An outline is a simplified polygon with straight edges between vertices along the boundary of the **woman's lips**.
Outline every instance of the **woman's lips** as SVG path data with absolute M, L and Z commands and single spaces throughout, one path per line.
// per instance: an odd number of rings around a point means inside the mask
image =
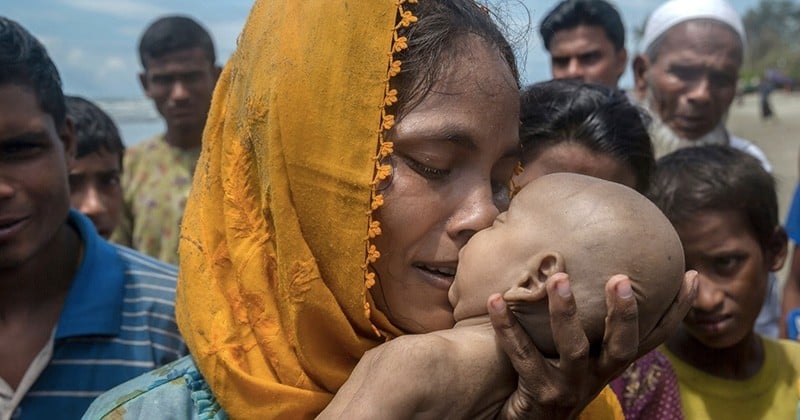
M 453 264 L 442 265 L 424 264 L 415 264 L 414 267 L 425 281 L 435 287 L 435 288 L 448 291 L 453 282 L 455 277 L 456 265 L 455 263 Z

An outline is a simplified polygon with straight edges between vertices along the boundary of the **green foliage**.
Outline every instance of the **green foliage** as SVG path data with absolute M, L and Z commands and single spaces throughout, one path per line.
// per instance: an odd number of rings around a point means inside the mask
M 741 76 L 744 80 L 762 76 L 767 69 L 776 69 L 791 77 L 796 79 L 800 78 L 800 5 L 796 1 L 786 0 L 761 0 L 759 4 L 744 15 L 743 19 L 747 36 L 747 50 Z

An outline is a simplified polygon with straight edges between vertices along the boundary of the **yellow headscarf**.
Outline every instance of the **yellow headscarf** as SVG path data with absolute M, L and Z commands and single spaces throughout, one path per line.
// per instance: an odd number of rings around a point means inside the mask
M 373 185 L 388 174 L 377 158 L 391 152 L 391 144 L 382 139 L 394 120 L 384 109 L 396 100 L 396 93 L 389 88 L 389 80 L 402 66 L 391 55 L 406 48 L 405 39 L 397 35 L 397 28 L 415 23 L 416 18 L 403 7 L 417 0 L 375 0 L 342 2 L 315 0 L 260 0 L 255 3 L 234 52 L 217 85 L 204 136 L 204 142 L 184 220 L 180 248 L 181 266 L 176 308 L 177 321 L 196 362 L 220 405 L 234 418 L 310 418 L 323 410 L 365 351 L 400 333 L 373 305 L 368 289 L 374 281 L 366 264 L 380 256 L 368 240 L 381 232 L 379 224 L 371 219 L 371 212 L 383 202 Z

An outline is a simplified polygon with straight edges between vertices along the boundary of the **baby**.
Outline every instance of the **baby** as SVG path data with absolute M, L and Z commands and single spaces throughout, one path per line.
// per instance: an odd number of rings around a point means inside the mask
M 582 324 L 592 348 L 602 346 L 606 313 L 604 285 L 613 274 L 624 274 L 630 277 L 639 312 L 639 337 L 645 337 L 655 327 L 679 291 L 684 273 L 684 254 L 679 237 L 669 221 L 654 204 L 632 189 L 619 184 L 577 174 L 558 173 L 540 177 L 527 185 L 513 198 L 509 210 L 499 215 L 492 226 L 475 234 L 460 252 L 458 269 L 449 295 L 456 323 L 453 329 L 428 333 L 428 345 L 440 348 L 441 359 L 420 363 L 411 346 L 403 353 L 408 360 L 385 360 L 381 353 L 385 346 L 405 346 L 402 336 L 366 353 L 370 369 L 418 369 L 420 381 L 409 384 L 394 382 L 386 385 L 386 399 L 380 402 L 382 418 L 444 418 L 449 411 L 487 413 L 503 403 L 516 386 L 516 376 L 504 353 L 497 345 L 486 307 L 489 295 L 500 292 L 543 355 L 557 358 L 551 332 L 545 280 L 558 272 L 567 272 Z M 459 397 L 465 387 L 480 387 L 484 401 L 464 401 Z M 339 409 L 329 406 L 323 414 L 332 414 Z M 355 397 L 350 404 L 370 404 Z M 458 387 L 451 384 L 453 375 L 459 376 Z

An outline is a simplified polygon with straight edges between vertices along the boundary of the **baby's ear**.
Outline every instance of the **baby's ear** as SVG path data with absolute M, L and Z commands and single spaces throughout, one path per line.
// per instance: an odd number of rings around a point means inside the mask
M 504 294 L 504 298 L 508 301 L 519 300 L 532 301 L 546 298 L 547 295 L 545 285 L 548 278 L 554 274 L 565 271 L 565 262 L 563 257 L 560 253 L 552 251 L 544 251 L 531 256 L 525 265 L 526 269 L 524 278 L 520 278 L 516 285 Z
M 549 277 L 557 273 L 564 272 L 566 270 L 564 258 L 560 253 L 553 251 L 547 251 L 534 255 L 529 261 L 528 265 L 529 269 L 535 270 L 537 278 L 543 285 Z

